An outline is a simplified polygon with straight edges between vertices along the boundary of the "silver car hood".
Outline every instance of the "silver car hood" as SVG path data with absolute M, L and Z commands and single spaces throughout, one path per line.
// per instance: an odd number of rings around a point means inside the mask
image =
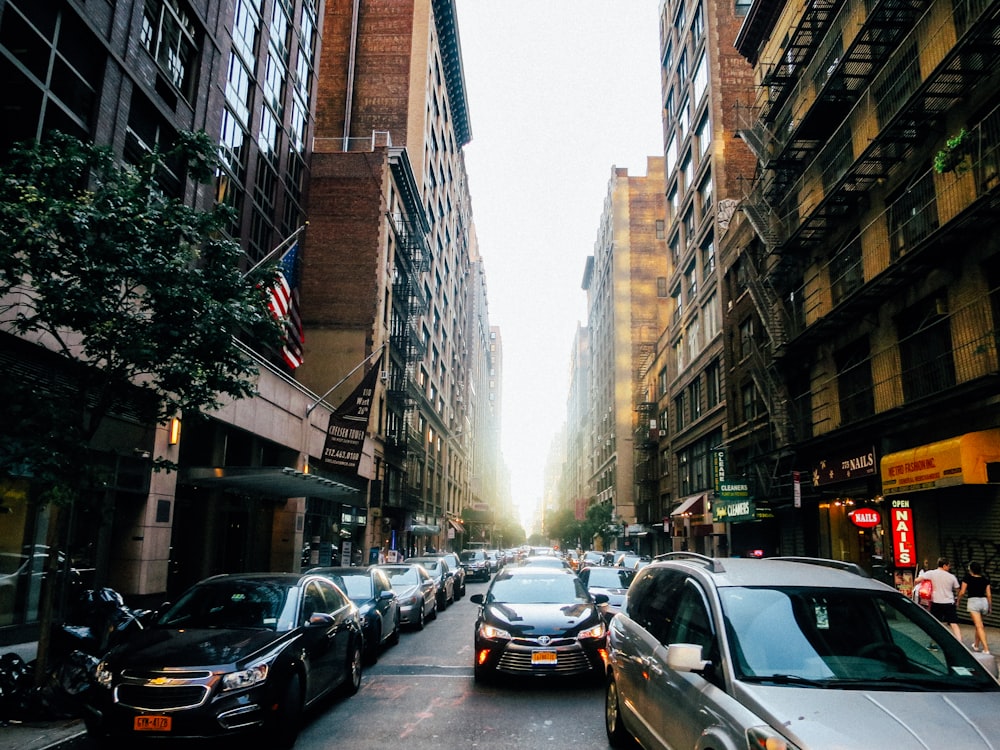
M 951 747 L 969 750 L 1000 747 L 1000 692 L 954 692 L 946 693 L 901 691 L 830 690 L 784 686 L 765 686 L 737 683 L 737 691 L 746 707 L 775 727 L 782 727 L 792 741 L 801 748 L 836 748 L 840 750 L 870 750 L 874 748 L 936 748 Z

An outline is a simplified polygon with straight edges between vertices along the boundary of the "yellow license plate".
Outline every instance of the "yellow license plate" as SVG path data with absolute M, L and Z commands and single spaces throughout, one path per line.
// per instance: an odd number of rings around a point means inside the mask
M 557 664 L 557 653 L 554 651 L 532 651 L 532 665 L 541 664 Z
M 168 732 L 172 730 L 172 717 L 159 715 L 144 715 L 134 717 L 134 731 Z

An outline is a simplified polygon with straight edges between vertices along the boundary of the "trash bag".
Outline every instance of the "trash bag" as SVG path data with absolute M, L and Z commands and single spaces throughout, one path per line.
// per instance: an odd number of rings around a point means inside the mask
M 0 722 L 6 722 L 12 719 L 19 719 L 24 715 L 26 702 L 32 686 L 32 673 L 27 664 L 18 654 L 11 652 L 0 656 Z

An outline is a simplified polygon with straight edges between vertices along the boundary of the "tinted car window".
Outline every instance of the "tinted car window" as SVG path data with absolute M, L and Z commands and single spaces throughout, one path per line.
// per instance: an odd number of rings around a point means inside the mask
M 637 577 L 629 589 L 627 605 L 628 615 L 664 645 L 668 644 L 668 631 L 676 612 L 678 594 L 685 577 L 677 571 L 666 569 L 645 569 L 641 575 Z
M 279 619 L 284 608 L 289 591 L 288 587 L 265 582 L 249 582 L 244 581 L 207 584 L 193 587 L 159 619 L 158 624 L 167 627 L 202 628 L 258 628 L 279 629 Z M 291 627 L 289 622 L 284 629 Z
M 372 598 L 372 581 L 370 575 L 366 572 L 353 575 L 349 574 L 343 575 L 335 575 L 331 576 L 332 580 L 341 587 L 348 596 L 353 599 L 367 599 Z
M 635 571 L 607 567 L 609 568 L 593 568 L 582 571 L 580 575 L 587 585 L 591 586 L 607 588 L 628 588 L 635 576 Z

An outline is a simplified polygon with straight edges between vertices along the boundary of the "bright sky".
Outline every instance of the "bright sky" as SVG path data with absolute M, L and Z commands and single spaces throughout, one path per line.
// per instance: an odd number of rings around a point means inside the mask
M 613 166 L 628 168 L 631 175 L 645 175 L 647 156 L 663 155 L 658 48 L 658 0 L 456 0 L 473 141 L 465 148 L 473 213 L 486 270 L 491 324 L 500 326 L 504 350 L 502 447 L 512 478 L 514 502 L 522 507 L 522 518 L 540 502 L 544 488 L 544 469 L 553 439 L 565 421 L 571 349 L 577 324 L 586 322 L 586 297 L 581 285 L 585 261 L 593 248 Z

